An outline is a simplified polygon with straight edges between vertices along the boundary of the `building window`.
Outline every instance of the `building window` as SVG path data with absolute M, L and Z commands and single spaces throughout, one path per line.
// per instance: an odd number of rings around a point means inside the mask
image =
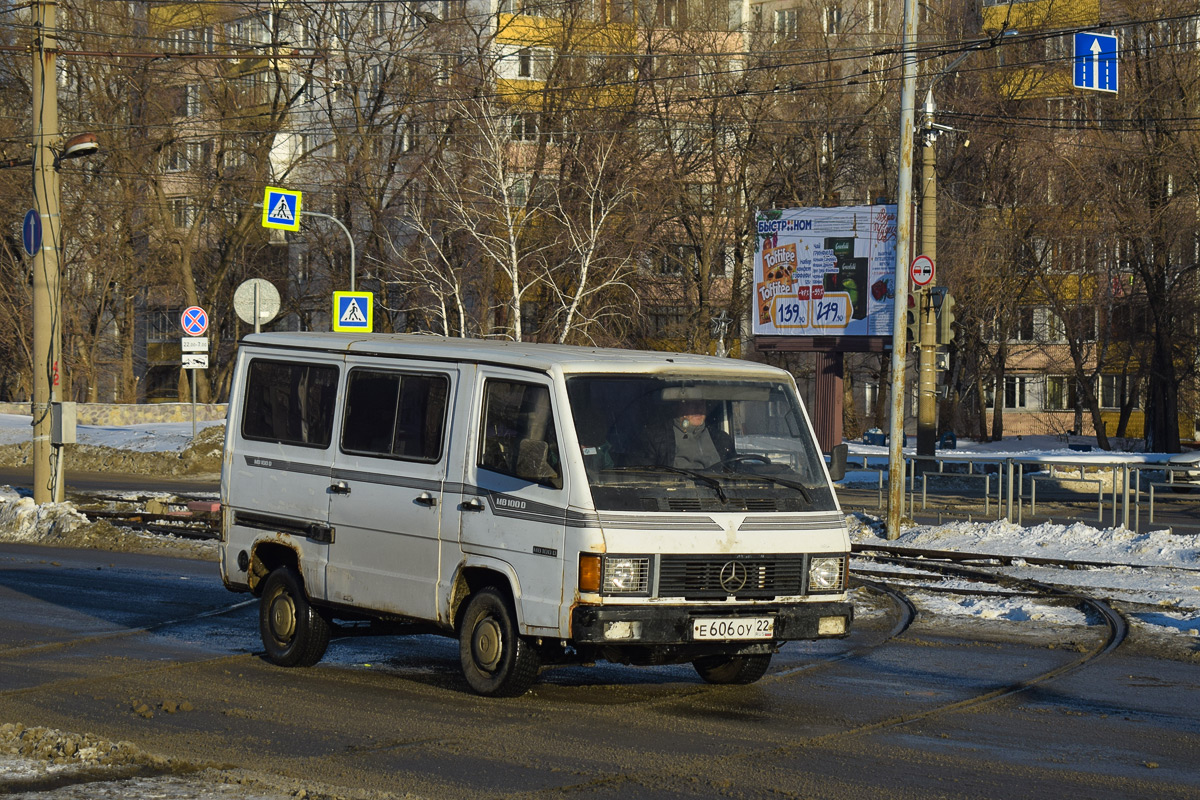
M 776 41 L 794 38 L 798 35 L 798 22 L 799 10 L 794 8 L 790 9 L 776 10 L 774 14 L 774 36 Z
M 168 210 L 173 226 L 178 229 L 191 227 L 195 221 L 195 207 L 192 198 L 185 196 L 168 197 Z
M 835 4 L 825 5 L 823 16 L 823 29 L 824 33 L 832 35 L 841 33 L 843 18 L 843 13 L 841 7 Z
M 512 141 L 524 141 L 529 142 L 536 141 L 538 128 L 537 123 L 537 115 L 532 113 L 520 113 L 510 115 L 509 120 Z
M 884 31 L 887 24 L 887 4 L 886 0 L 869 0 L 868 5 L 869 32 L 875 32 Z
M 662 21 L 664 26 L 670 28 L 679 28 L 686 24 L 686 7 L 685 0 L 662 0 Z
M 539 331 L 540 322 L 539 315 L 539 304 L 535 302 L 521 302 L 521 332 L 523 336 L 535 336 Z
M 1135 408 L 1139 407 L 1137 399 L 1129 397 L 1132 387 L 1132 382 L 1127 374 L 1108 374 L 1100 376 L 1100 404 L 1102 408 L 1120 409 L 1126 400 L 1132 400 L 1131 405 Z
M 1027 390 L 1028 377 L 1023 376 L 1005 376 L 1004 383 L 1005 390 L 1004 395 L 1004 409 L 1023 409 L 1028 407 L 1029 394 Z
M 372 34 L 379 35 L 385 33 L 387 29 L 387 22 L 386 7 L 383 2 L 375 2 L 371 4 L 370 12 L 371 16 L 371 30 Z
M 177 172 L 186 170 L 188 167 L 187 159 L 184 146 L 178 143 L 174 143 L 169 145 L 165 148 L 163 157 L 164 171 L 169 172 Z
M 1012 340 L 1030 342 L 1035 340 L 1036 329 L 1035 320 L 1035 308 L 1027 306 L 1017 308 L 1015 323 L 1011 338 Z
M 179 308 L 158 308 L 148 310 L 146 323 L 147 327 L 147 340 L 152 343 L 177 342 L 180 337 L 180 320 L 183 309 Z
M 649 320 L 652 333 L 659 335 L 667 335 L 678 332 L 685 325 L 687 318 L 687 311 L 684 307 L 670 306 L 657 306 L 649 309 Z
M 1046 388 L 1043 400 L 1044 410 L 1057 411 L 1074 409 L 1077 404 L 1077 398 L 1076 383 L 1073 377 L 1051 375 L 1046 377 Z
M 197 116 L 200 112 L 200 86 L 196 84 L 189 84 L 184 87 L 184 102 L 183 115 L 187 117 L 192 117 Z

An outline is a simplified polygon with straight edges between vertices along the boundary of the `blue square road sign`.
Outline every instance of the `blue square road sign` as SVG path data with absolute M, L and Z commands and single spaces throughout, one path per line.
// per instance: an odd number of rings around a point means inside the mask
M 373 296 L 371 292 L 334 292 L 332 329 L 337 332 L 352 332 L 369 333 L 373 331 Z
M 262 227 L 298 231 L 300 226 L 301 206 L 301 192 L 288 190 L 275 187 L 266 187 L 265 192 L 263 206 Z
M 1117 93 L 1118 89 L 1118 41 L 1115 35 L 1081 32 L 1074 35 L 1074 87 L 1078 88 Z

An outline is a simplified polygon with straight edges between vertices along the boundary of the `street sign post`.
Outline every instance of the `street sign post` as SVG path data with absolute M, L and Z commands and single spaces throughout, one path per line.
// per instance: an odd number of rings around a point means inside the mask
M 261 325 L 274 319 L 280 308 L 280 295 L 274 285 L 265 279 L 253 278 L 240 283 L 234 294 L 234 311 L 242 321 L 253 325 L 255 334 L 260 332 Z
M 191 306 L 181 313 L 181 326 L 188 337 L 202 337 L 206 331 L 209 323 L 208 313 L 200 306 Z M 189 344 L 187 338 L 181 340 L 182 369 L 187 370 L 208 369 L 207 337 L 203 337 L 203 352 L 196 352 L 202 348 Z M 196 436 L 196 424 L 197 380 L 193 375 L 189 380 L 191 390 L 193 441 Z
M 1073 84 L 1075 88 L 1118 93 L 1118 36 L 1088 32 L 1079 32 L 1074 35 L 1074 57 Z
M 934 261 L 926 255 L 919 255 L 913 261 L 910 268 L 910 276 L 913 284 L 922 287 L 929 285 L 933 281 L 935 273 Z
M 334 292 L 333 299 L 333 313 L 332 326 L 334 331 L 341 332 L 355 332 L 368 333 L 373 331 L 373 295 L 369 292 Z
M 209 345 L 208 336 L 192 337 L 188 336 L 181 339 L 181 351 L 184 353 L 207 353 Z

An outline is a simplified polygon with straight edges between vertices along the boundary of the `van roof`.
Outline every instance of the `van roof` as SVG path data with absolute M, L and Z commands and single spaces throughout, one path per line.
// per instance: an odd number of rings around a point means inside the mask
M 501 340 L 459 338 L 420 334 L 371 334 L 316 332 L 274 332 L 248 335 L 243 340 L 244 344 L 263 347 L 424 359 L 492 363 L 546 372 L 557 371 L 564 373 L 623 372 L 658 372 L 735 373 L 770 379 L 780 379 L 788 373 L 773 366 L 744 360 L 682 353 L 520 342 Z

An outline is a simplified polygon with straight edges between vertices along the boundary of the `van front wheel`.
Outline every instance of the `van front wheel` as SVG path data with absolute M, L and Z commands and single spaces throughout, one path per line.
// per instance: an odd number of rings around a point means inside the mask
M 494 588 L 488 586 L 470 597 L 463 615 L 459 630 L 460 659 L 464 675 L 471 688 L 481 696 L 515 697 L 525 693 L 536 680 L 540 665 L 540 658 L 530 642 L 519 635 L 515 615 L 507 598 Z
M 730 684 L 741 685 L 753 683 L 760 679 L 768 669 L 771 659 L 770 653 L 762 655 L 728 656 L 704 656 L 693 661 L 693 665 L 702 679 L 711 684 Z
M 324 655 L 330 639 L 330 625 L 309 602 L 299 577 L 293 569 L 280 567 L 268 574 L 260 600 L 260 632 L 268 660 L 280 666 L 293 667 L 305 667 L 315 665 Z

